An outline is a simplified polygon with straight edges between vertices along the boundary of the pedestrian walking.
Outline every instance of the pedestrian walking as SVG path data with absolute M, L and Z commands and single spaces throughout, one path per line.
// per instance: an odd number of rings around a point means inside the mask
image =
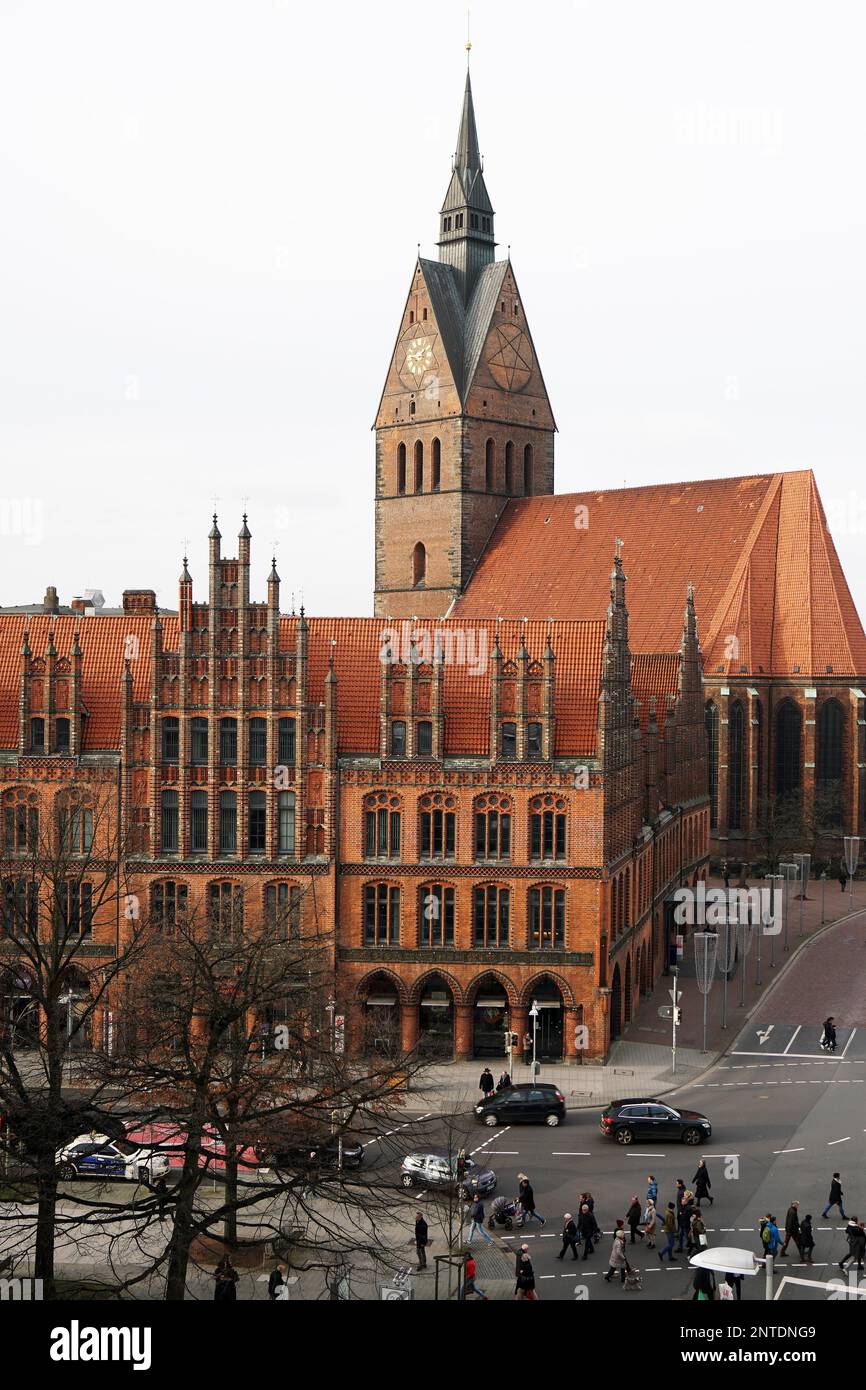
M 461 1298 L 465 1299 L 471 1296 L 487 1301 L 487 1294 L 476 1285 L 476 1263 L 471 1253 L 467 1252 L 465 1259 L 464 1272 L 464 1283 Z
M 529 1246 L 524 1242 L 516 1252 L 515 1263 L 515 1279 L 519 1274 L 521 1265 L 521 1261 L 524 1254 L 528 1255 L 529 1251 Z
M 646 1245 L 648 1249 L 655 1248 L 655 1236 L 658 1219 L 658 1214 L 653 1199 L 648 1199 L 642 1218 L 644 1233 L 646 1237 Z
M 165 1178 L 164 1176 L 160 1176 L 154 1185 L 154 1191 L 157 1201 L 157 1206 L 158 1218 L 160 1222 L 167 1219 L 167 1215 L 169 1203 L 169 1195 Z
M 687 1246 L 687 1255 L 691 1256 L 695 1252 L 707 1247 L 708 1241 L 705 1224 L 702 1218 L 700 1206 L 696 1205 L 692 1215 Z
M 626 1219 L 630 1232 L 630 1244 L 636 1243 L 636 1235 L 640 1234 L 642 1240 L 644 1237 L 644 1232 L 638 1230 L 641 1221 L 642 1211 L 638 1197 L 634 1194 L 626 1214 Z
M 781 1257 L 786 1255 L 788 1244 L 793 1240 L 798 1252 L 802 1256 L 800 1237 L 799 1202 L 792 1201 L 787 1211 L 785 1221 L 785 1238 L 779 1253 Z
M 843 894 L 845 892 L 848 880 L 847 866 L 844 859 L 842 859 L 840 867 L 840 888 Z
M 663 1233 L 666 1240 L 666 1244 L 663 1250 L 659 1251 L 659 1258 L 662 1262 L 667 1254 L 670 1263 L 677 1262 L 674 1255 L 674 1245 L 677 1233 L 677 1215 L 674 1202 L 668 1202 L 663 1221 Z
M 609 1268 L 604 1277 L 604 1282 L 611 1282 L 615 1273 L 619 1273 L 621 1286 L 625 1284 L 626 1274 L 630 1267 L 627 1260 L 625 1245 L 625 1235 L 624 1230 L 620 1230 L 615 1233 L 609 1258 Z
M 722 875 L 725 888 L 727 890 L 730 884 L 730 869 L 727 860 L 724 860 L 722 866 Z
M 684 1190 L 678 1214 L 678 1252 L 682 1253 L 686 1240 L 691 1228 L 691 1223 L 695 1205 L 693 1195 L 690 1190 Z
M 489 1067 L 485 1066 L 482 1072 L 479 1082 L 479 1087 L 485 1100 L 495 1093 L 495 1084 L 494 1079 Z
M 814 1240 L 812 1228 L 812 1217 L 810 1213 L 804 1217 L 800 1224 L 800 1249 L 802 1259 L 808 1264 L 814 1264 L 813 1260 Z
M 506 1068 L 505 1070 L 504 1068 L 496 1085 L 497 1094 L 512 1087 L 512 1079 Z
M 240 1277 L 226 1254 L 219 1263 L 213 1276 L 215 1283 L 214 1297 L 215 1301 L 236 1301 L 237 1295 L 236 1287 Z
M 866 1230 L 856 1215 L 850 1218 L 845 1234 L 848 1242 L 848 1253 L 839 1263 L 839 1267 L 842 1271 L 851 1260 L 856 1260 L 857 1272 L 862 1273 L 864 1268 L 864 1254 L 866 1254 Z
M 696 1272 L 693 1282 L 694 1293 L 691 1301 L 713 1301 L 716 1296 L 716 1285 L 713 1273 L 707 1269 L 699 1268 Z
M 837 1035 L 833 1016 L 829 1016 L 824 1022 L 820 1045 L 823 1050 L 833 1053 L 836 1051 L 837 1043 Z
M 578 1229 L 571 1213 L 565 1213 L 562 1237 L 562 1249 L 556 1258 L 563 1260 L 567 1249 L 571 1249 L 574 1261 L 578 1259 L 577 1249 L 578 1237 Z
M 470 1227 L 467 1244 L 471 1244 L 476 1232 L 480 1232 L 487 1243 L 493 1243 L 492 1238 L 485 1229 L 484 1224 L 485 1215 L 483 1201 L 478 1196 L 470 1210 Z
M 647 1202 L 652 1201 L 654 1205 L 657 1203 L 658 1195 L 658 1185 L 657 1181 L 653 1175 L 649 1175 L 647 1179 L 647 1189 L 646 1196 Z
M 524 1035 L 523 1040 L 523 1057 L 524 1065 L 529 1065 L 532 1059 L 532 1037 L 531 1033 L 527 1031 Z
M 526 1174 L 519 1174 L 518 1199 L 527 1222 L 532 1216 L 536 1218 L 543 1227 L 546 1223 L 546 1219 L 536 1210 L 533 1188 Z
M 839 1172 L 833 1172 L 828 1199 L 826 1206 L 822 1213 L 822 1218 L 827 1218 L 832 1207 L 837 1206 L 840 1214 L 843 1220 L 848 1220 L 844 1211 L 843 1198 L 843 1192 Z
M 414 1240 L 418 1261 L 417 1267 L 419 1271 L 427 1268 L 426 1248 L 429 1242 L 429 1234 L 428 1223 L 420 1210 L 416 1213 L 414 1233 Z
M 730 1272 L 725 1275 L 725 1283 L 734 1291 L 734 1298 L 739 1302 L 742 1297 L 742 1289 L 743 1275 Z
M 584 1246 L 583 1258 L 585 1261 L 594 1250 L 594 1243 L 600 1233 L 597 1221 L 588 1203 L 582 1202 L 577 1224 L 579 1237 Z
M 776 1255 L 780 1245 L 781 1239 L 774 1215 L 769 1214 L 762 1219 L 760 1226 L 760 1233 L 763 1251 L 765 1255 Z
M 456 1165 L 456 1175 L 459 1183 L 462 1184 L 466 1176 L 467 1164 L 467 1156 L 465 1148 L 461 1148 L 457 1154 Z
M 534 1301 L 538 1301 L 535 1289 L 535 1279 L 533 1267 L 528 1253 L 522 1253 L 517 1274 L 515 1295 L 517 1299 L 524 1299 Z
M 711 1183 L 705 1160 L 701 1158 L 696 1172 L 693 1179 L 693 1188 L 696 1201 L 701 1203 L 707 1200 L 713 1205 L 713 1199 L 710 1191 Z
M 281 1296 L 278 1300 L 278 1291 L 286 1286 L 286 1281 L 287 1265 L 279 1263 L 271 1273 L 268 1282 L 268 1296 L 271 1301 L 282 1301 Z

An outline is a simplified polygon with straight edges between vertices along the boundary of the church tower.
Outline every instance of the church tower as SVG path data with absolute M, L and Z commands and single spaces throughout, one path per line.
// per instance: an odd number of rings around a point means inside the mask
M 456 151 L 439 223 L 439 261 L 417 259 L 376 420 L 376 521 L 375 612 L 378 616 L 434 618 L 444 616 L 465 587 L 510 497 L 553 493 L 556 427 L 510 258 L 496 261 L 493 208 L 484 179 L 470 77 L 467 73 Z

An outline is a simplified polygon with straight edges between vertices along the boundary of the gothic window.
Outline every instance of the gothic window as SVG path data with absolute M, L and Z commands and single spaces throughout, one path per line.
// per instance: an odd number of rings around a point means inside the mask
M 490 793 L 476 799 L 474 814 L 475 842 L 475 860 L 510 860 L 512 811 L 510 799 Z
M 530 858 L 535 861 L 544 860 L 564 860 L 566 856 L 566 820 L 567 804 L 564 799 L 548 795 L 533 798 L 530 803 Z
M 508 441 L 506 445 L 505 456 L 505 488 L 508 493 L 513 492 L 514 480 L 514 445 L 512 441 Z
M 485 488 L 487 492 L 493 492 L 495 483 L 495 445 L 492 438 L 487 440 L 485 454 Z
M 473 946 L 477 948 L 506 948 L 509 943 L 510 889 L 488 884 L 487 886 L 476 886 L 473 890 Z
M 427 321 L 428 317 L 428 310 L 426 306 L 422 309 L 422 315 L 423 321 Z
M 5 935 L 11 937 L 25 933 L 33 933 L 38 931 L 38 884 L 36 880 L 19 879 L 4 879 L 0 899 L 0 936 Z
M 172 934 L 177 923 L 183 920 L 187 905 L 187 884 L 172 880 L 154 882 L 151 895 L 151 915 L 153 923 L 168 934 Z
M 296 818 L 296 802 L 294 792 L 279 792 L 277 800 L 277 854 L 282 855 L 295 855 Z
M 57 750 L 58 754 L 68 754 L 70 749 L 70 720 L 64 717 L 57 719 L 56 726 L 56 736 Z
M 249 854 L 254 855 L 264 854 L 266 847 L 266 793 L 262 791 L 252 791 L 249 796 L 249 807 L 248 830 Z
M 406 726 L 405 721 L 399 720 L 394 720 L 391 725 L 391 742 L 390 755 L 394 758 L 404 758 L 406 755 Z
M 194 765 L 206 765 L 208 761 L 208 719 L 201 717 L 196 717 L 191 720 L 191 760 Z
M 532 758 L 542 758 L 542 726 L 540 722 L 530 722 L 527 726 L 527 757 Z
M 834 698 L 823 703 L 818 717 L 817 738 L 817 783 L 822 803 L 818 813 L 832 824 L 839 825 L 842 819 L 842 782 L 844 715 L 840 705 Z
M 776 792 L 779 797 L 789 797 L 798 795 L 801 785 L 801 736 L 802 718 L 799 708 L 789 699 L 781 704 L 776 717 Z
M 45 722 L 43 718 L 39 717 L 30 719 L 30 752 L 33 754 L 39 754 L 44 752 L 45 748 Z
M 421 859 L 453 859 L 456 851 L 456 797 L 437 792 L 420 797 L 419 801 L 420 821 L 420 831 L 419 842 Z
M 255 717 L 250 719 L 249 730 L 249 766 L 264 766 L 266 762 L 267 740 L 267 727 L 266 720 L 261 717 Z
M 234 855 L 237 851 L 237 800 L 236 793 L 228 791 L 222 791 L 219 797 L 219 853 L 226 855 Z
M 399 858 L 401 842 L 401 815 L 399 798 L 383 792 L 369 794 L 364 800 L 364 845 L 363 852 L 365 858 Z
M 432 722 L 425 720 L 418 723 L 416 733 L 416 751 L 419 757 L 430 757 L 432 754 Z
M 265 889 L 265 914 L 268 925 L 272 928 L 285 927 L 287 938 L 296 938 L 300 931 L 301 907 L 301 891 L 299 885 L 283 882 L 268 884 Z
M 529 893 L 529 920 L 528 945 L 530 949 L 562 949 L 565 943 L 565 893 L 563 889 L 547 886 L 530 888 Z
M 513 722 L 506 722 L 501 725 L 501 758 L 504 760 L 515 760 L 517 756 L 517 725 Z
M 225 717 L 220 720 L 220 763 L 224 766 L 232 766 L 237 764 L 237 720 L 233 717 Z
M 745 722 L 742 704 L 738 701 L 734 701 L 729 710 L 728 739 L 728 824 L 730 829 L 738 830 L 742 828 L 745 773 Z
M 92 847 L 93 831 L 93 812 L 91 808 L 71 801 L 60 808 L 58 818 L 61 853 L 77 855 L 89 853 Z
M 364 944 L 370 946 L 384 946 L 399 945 L 400 935 L 400 888 L 386 883 L 366 884 L 364 891 Z
M 161 800 L 161 848 L 163 853 L 177 853 L 178 847 L 178 794 L 176 790 L 163 790 Z
M 755 739 L 757 770 L 757 787 L 756 785 L 758 812 L 760 817 L 764 794 L 764 747 L 762 703 L 756 699 L 754 707 Z
M 77 935 L 83 938 L 88 938 L 92 935 L 93 919 L 93 887 L 88 881 L 68 880 L 58 886 L 56 892 L 56 910 L 59 916 L 58 929 L 65 936 Z
M 526 444 L 524 451 L 524 465 L 523 490 L 525 495 L 531 495 L 533 488 L 533 468 L 534 462 L 532 445 Z
M 175 717 L 169 716 L 162 719 L 162 760 L 167 763 L 177 763 L 179 758 L 179 720 Z
M 454 888 L 436 884 L 427 884 L 419 887 L 418 930 L 419 945 L 426 947 L 454 946 L 455 938 L 455 897 Z
M 415 443 L 414 458 L 414 490 L 416 494 L 423 492 L 424 472 L 424 447 L 423 442 L 419 440 Z
M 441 444 L 439 438 L 434 438 L 432 445 L 432 461 L 431 490 L 437 493 L 440 489 L 441 483 Z
M 8 790 L 3 796 L 3 846 L 5 851 L 13 853 L 26 852 L 34 853 L 38 850 L 39 830 L 39 815 L 37 794 L 23 790 Z
M 240 885 L 229 882 L 213 882 L 208 885 L 208 919 L 212 930 L 227 939 L 240 934 L 243 929 L 243 890 Z
M 419 541 L 414 547 L 412 560 L 413 580 L 413 586 L 418 587 L 425 583 L 426 573 L 426 550 L 424 544 Z
M 291 717 L 284 717 L 279 719 L 278 728 L 278 760 L 280 765 L 289 766 L 294 765 L 296 758 L 296 748 L 295 719 Z
M 404 495 L 406 491 L 407 453 L 405 443 L 400 443 L 398 447 L 397 460 L 397 491 L 399 495 Z
M 190 852 L 194 854 L 208 852 L 208 793 L 203 790 L 193 790 L 190 795 Z
M 707 701 L 705 707 L 705 728 L 707 744 L 708 790 L 710 805 L 711 828 L 716 828 L 718 821 L 718 759 L 719 737 L 719 715 L 718 708 L 713 701 Z

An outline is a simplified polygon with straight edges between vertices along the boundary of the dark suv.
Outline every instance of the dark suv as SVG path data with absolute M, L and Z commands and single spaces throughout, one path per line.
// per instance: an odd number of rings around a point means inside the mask
M 533 1082 L 518 1084 L 475 1106 L 476 1117 L 487 1125 L 522 1123 L 545 1123 L 550 1126 L 556 1126 L 563 1122 L 566 1112 L 564 1096 L 554 1084 Z
M 700 1112 L 673 1108 L 654 1099 L 626 1099 L 610 1104 L 602 1113 L 599 1127 L 604 1137 L 613 1138 L 622 1145 L 629 1145 L 636 1139 L 674 1139 L 689 1145 L 697 1145 L 711 1137 L 712 1129 L 710 1121 Z

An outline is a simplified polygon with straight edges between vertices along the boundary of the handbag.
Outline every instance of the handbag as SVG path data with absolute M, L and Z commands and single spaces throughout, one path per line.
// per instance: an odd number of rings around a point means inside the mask
M 708 1244 L 708 1239 L 706 1233 L 701 1233 L 699 1236 L 699 1243 L 701 1247 L 706 1247 Z
M 721 1301 L 727 1301 L 734 1300 L 735 1296 L 733 1288 L 725 1282 L 719 1286 L 719 1296 Z

